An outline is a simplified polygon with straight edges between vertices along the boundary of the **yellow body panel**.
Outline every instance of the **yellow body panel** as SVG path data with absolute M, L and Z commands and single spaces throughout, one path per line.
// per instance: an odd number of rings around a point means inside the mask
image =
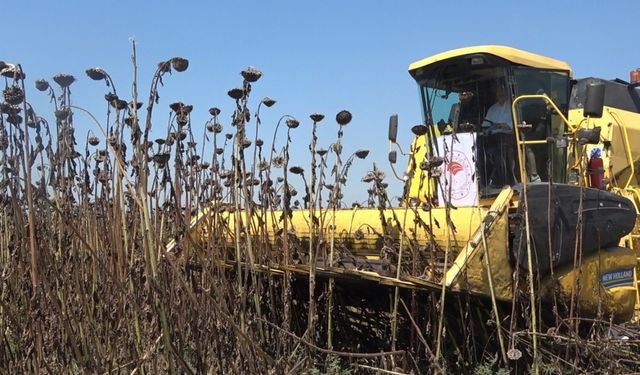
M 617 321 L 629 321 L 633 315 L 636 298 L 636 290 L 632 282 L 624 285 L 605 288 L 600 281 L 601 275 L 615 270 L 628 269 L 632 270 L 636 265 L 636 255 L 634 250 L 620 247 L 604 250 L 584 258 L 579 268 L 574 270 L 572 266 L 556 270 L 556 281 L 547 278 L 542 288 L 549 296 L 553 290 L 554 284 L 558 286 L 562 294 L 569 300 L 572 293 L 576 293 L 580 315 L 586 315 L 597 316 L 600 311 L 606 319 L 612 313 Z
M 428 178 L 426 172 L 420 168 L 420 163 L 425 160 L 425 156 L 427 155 L 428 147 L 426 134 L 414 138 L 411 147 L 412 151 L 410 157 L 407 170 L 411 177 L 408 198 L 417 198 L 422 202 L 427 202 L 433 196 L 436 189 L 435 180 L 432 178 Z
M 335 215 L 336 230 L 335 237 L 337 241 L 355 254 L 367 256 L 380 254 L 382 246 L 381 236 L 385 231 L 381 213 L 387 223 L 386 234 L 390 239 L 399 240 L 400 236 L 399 224 L 405 226 L 405 237 L 415 241 L 423 248 L 432 242 L 424 225 L 431 226 L 436 244 L 443 249 L 447 246 L 445 208 L 433 208 L 430 213 L 421 209 L 416 210 L 400 208 L 381 210 L 370 208 L 360 208 L 358 209 L 344 209 L 336 210 Z M 215 214 L 213 210 L 205 209 L 192 222 L 190 231 L 192 243 L 198 245 L 204 243 L 214 229 L 217 222 L 219 228 L 224 227 L 227 242 L 232 246 L 234 242 L 235 213 L 224 210 Z M 455 231 L 451 231 L 451 250 L 457 253 L 470 239 L 471 234 L 475 232 L 487 208 L 459 208 L 450 212 L 451 219 L 455 224 Z M 282 237 L 278 233 L 283 228 L 282 211 L 267 212 L 266 218 L 262 218 L 259 212 L 255 213 L 252 220 L 254 229 L 259 221 L 264 221 L 269 231 L 266 235 L 271 245 L 276 244 L 276 238 Z M 289 233 L 302 240 L 308 240 L 310 229 L 309 211 L 305 210 L 293 210 L 289 226 Z M 331 236 L 330 226 L 333 214 L 331 210 L 319 215 L 318 222 L 324 231 L 320 234 L 326 242 Z M 168 251 L 176 244 L 172 241 L 167 247 Z M 245 221 L 245 211 L 240 216 Z M 252 231 L 256 237 L 261 235 Z
M 454 263 L 446 275 L 446 284 L 454 290 L 461 291 L 466 291 L 487 296 L 491 294 L 491 286 L 493 286 L 495 297 L 500 300 L 511 300 L 513 291 L 512 286 L 512 278 L 513 268 L 509 259 L 508 222 L 508 210 L 510 201 L 513 195 L 512 189 L 507 187 L 501 191 L 491 208 L 482 228 L 478 227 L 472 239 L 459 254 Z M 485 230 L 484 239 L 481 231 Z
M 640 142 L 636 141 L 640 138 L 640 114 L 615 108 L 605 107 L 601 118 L 596 119 L 592 118 L 584 122 L 583 109 L 576 109 L 569 111 L 569 122 L 583 128 L 601 127 L 601 143 L 594 145 L 586 145 L 588 157 L 590 150 L 597 147 L 603 150 L 602 157 L 604 163 L 605 177 L 609 180 L 612 187 L 626 188 L 632 186 L 638 186 L 640 182 L 639 176 L 640 170 L 638 163 L 640 162 Z M 610 147 L 605 151 L 604 142 L 610 142 Z
M 489 45 L 482 45 L 451 50 L 431 56 L 410 64 L 409 69 L 410 72 L 441 61 L 467 55 L 480 54 L 482 53 L 494 55 L 514 63 L 531 67 L 545 69 L 555 69 L 568 71 L 571 77 L 571 67 L 565 62 L 525 51 L 505 46 Z

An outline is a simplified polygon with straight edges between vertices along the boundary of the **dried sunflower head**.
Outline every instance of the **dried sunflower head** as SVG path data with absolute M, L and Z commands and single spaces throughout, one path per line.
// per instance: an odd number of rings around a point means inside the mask
M 355 154 L 359 159 L 364 159 L 368 156 L 369 152 L 369 150 L 361 150 L 363 149 L 356 151 Z
M 336 116 L 336 120 L 339 125 L 344 126 L 348 124 L 352 119 L 352 116 L 350 112 L 346 110 L 341 110 Z
M 42 79 L 40 79 L 35 81 L 35 85 L 36 89 L 42 92 L 43 92 L 49 89 L 49 84 L 46 80 Z
M 257 81 L 262 75 L 262 72 L 251 66 L 249 66 L 249 67 L 241 72 L 242 77 L 248 82 L 252 83 Z
M 507 357 L 511 360 L 517 360 L 521 358 L 522 356 L 522 352 L 519 350 L 515 348 L 512 348 L 507 351 Z
M 244 97 L 244 90 L 241 88 L 233 88 L 228 91 L 228 95 L 232 98 L 238 100 Z
M 175 57 L 170 60 L 171 65 L 176 71 L 181 72 L 185 71 L 188 67 L 190 62 L 186 59 L 181 57 Z
M 258 168 L 260 171 L 264 171 L 268 169 L 269 167 L 269 163 L 267 161 L 263 160 L 258 164 Z
M 69 87 L 75 80 L 75 79 L 72 75 L 68 74 L 59 74 L 55 76 L 54 75 L 53 79 L 57 84 L 63 88 Z
M 88 143 L 93 146 L 95 146 L 99 144 L 100 142 L 99 138 L 97 136 L 93 135 L 88 138 Z
M 384 172 L 381 171 L 376 169 L 376 170 L 371 171 L 367 172 L 365 176 L 361 179 L 361 181 L 366 183 L 374 181 L 380 182 L 384 180 L 385 176 Z
M 288 120 L 287 118 L 286 124 L 290 129 L 294 129 L 298 127 L 299 125 L 299 121 L 294 118 L 289 118 Z
M 209 114 L 210 112 L 211 116 L 218 116 L 221 112 L 221 110 L 220 109 L 216 107 L 213 107 L 209 109 Z
M 85 71 L 88 77 L 95 81 L 106 79 L 107 75 L 105 71 L 102 68 L 98 67 L 92 67 L 94 68 L 90 68 Z
M 70 109 L 67 107 L 62 107 L 54 112 L 56 119 L 60 121 L 64 121 L 70 117 L 71 113 Z
M 264 143 L 264 141 L 262 139 L 258 138 L 255 143 L 257 147 L 262 147 Z
M 320 149 L 316 150 L 316 153 L 322 157 L 323 156 L 327 154 L 328 150 L 324 149 Z
M 280 168 L 284 167 L 285 161 L 285 160 L 284 156 L 279 155 L 272 158 L 272 167 L 276 168 Z
M 14 64 L 5 63 L 4 67 L 0 69 L 0 75 L 1 75 L 8 78 L 15 79 L 25 79 L 26 75 L 21 69 L 18 65 Z
M 153 160 L 159 167 L 163 167 L 169 161 L 170 155 L 169 153 L 161 153 L 153 156 Z
M 304 169 L 299 166 L 294 166 L 290 168 L 290 172 L 294 174 L 302 175 L 304 173 Z
M 21 103 L 24 99 L 24 91 L 18 86 L 13 85 L 4 89 L 3 92 L 4 99 L 8 104 L 13 105 L 17 105 Z
M 310 115 L 310 118 L 315 122 L 319 122 L 323 120 L 325 116 L 322 114 L 318 113 L 314 113 Z
M 274 105 L 277 101 L 269 97 L 266 97 L 262 99 L 262 103 L 268 107 L 270 107 Z

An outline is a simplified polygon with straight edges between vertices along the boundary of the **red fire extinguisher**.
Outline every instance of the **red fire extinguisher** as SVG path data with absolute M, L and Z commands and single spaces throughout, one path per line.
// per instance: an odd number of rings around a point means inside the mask
M 593 188 L 602 189 L 604 188 L 603 184 L 604 174 L 603 161 L 601 157 L 601 150 L 598 148 L 593 148 L 591 152 L 589 163 L 590 185 Z

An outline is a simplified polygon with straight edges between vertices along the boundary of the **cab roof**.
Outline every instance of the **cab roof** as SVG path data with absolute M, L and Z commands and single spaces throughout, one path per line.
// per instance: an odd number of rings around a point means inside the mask
M 568 71 L 571 77 L 572 73 L 570 66 L 565 62 L 511 47 L 495 45 L 481 45 L 456 49 L 440 53 L 423 59 L 410 64 L 409 71 L 414 77 L 417 70 L 446 60 L 459 58 L 464 56 L 473 55 L 490 54 L 516 64 L 537 68 Z

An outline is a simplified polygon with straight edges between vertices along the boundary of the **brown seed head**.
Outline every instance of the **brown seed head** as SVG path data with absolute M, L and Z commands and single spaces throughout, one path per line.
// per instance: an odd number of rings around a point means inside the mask
M 248 82 L 251 83 L 255 82 L 262 76 L 262 72 L 251 66 L 249 66 L 249 67 L 241 72 L 242 77 Z
M 298 127 L 299 125 L 299 121 L 294 118 L 289 118 L 288 120 L 287 118 L 286 124 L 290 129 L 294 129 Z
M 25 73 L 21 71 L 20 67 L 18 65 L 14 64 L 5 63 L 4 67 L 0 69 L 0 75 L 1 75 L 8 78 L 15 79 L 23 79 L 27 78 Z
M 20 87 L 16 86 L 9 86 L 3 90 L 4 99 L 8 104 L 13 105 L 17 105 L 21 103 L 24 99 L 24 91 Z
M 237 100 L 241 99 L 244 95 L 244 90 L 241 88 L 233 88 L 228 91 L 228 95 L 232 98 Z
M 315 122 L 319 122 L 323 120 L 325 116 L 322 114 L 318 113 L 314 113 L 310 115 L 310 118 Z
M 189 62 L 188 60 L 181 57 L 175 57 L 170 60 L 171 65 L 176 71 L 181 72 L 185 71 L 188 67 L 189 66 Z
M 35 81 L 35 85 L 36 89 L 42 92 L 43 92 L 49 89 L 49 84 L 46 80 L 42 79 L 40 79 Z
M 262 99 L 262 102 L 265 106 L 270 107 L 274 105 L 277 101 L 269 97 L 266 97 Z
M 336 120 L 339 125 L 344 126 L 348 124 L 352 119 L 352 116 L 350 112 L 346 110 L 341 110 L 336 116 Z
M 369 152 L 369 150 L 359 150 L 355 152 L 355 155 L 360 159 L 364 159 L 368 156 Z
M 72 75 L 68 74 L 59 74 L 55 76 L 54 75 L 53 79 L 57 84 L 63 88 L 69 87 L 75 80 L 75 79 Z
M 107 75 L 105 71 L 102 68 L 98 67 L 92 67 L 94 68 L 90 68 L 85 71 L 88 77 L 95 81 L 106 79 Z
M 293 166 L 290 168 L 290 172 L 294 174 L 302 175 L 304 173 L 304 169 L 299 166 Z

